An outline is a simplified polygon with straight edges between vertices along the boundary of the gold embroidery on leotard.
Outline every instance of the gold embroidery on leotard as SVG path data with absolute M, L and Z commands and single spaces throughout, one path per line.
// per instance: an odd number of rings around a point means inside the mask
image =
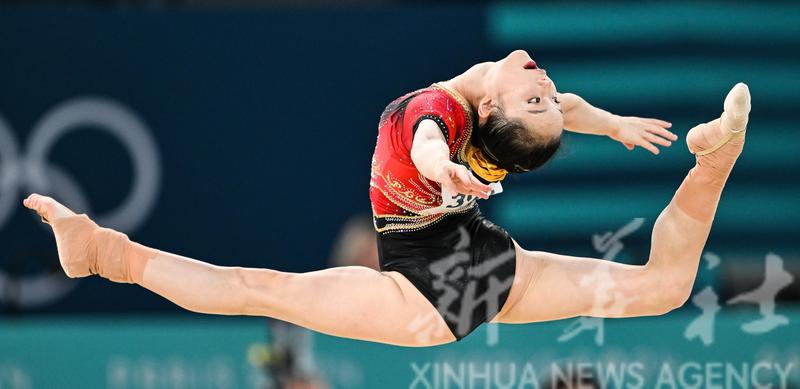
M 419 180 L 427 190 L 422 191 L 424 196 L 414 193 L 413 189 L 407 187 L 388 172 L 383 176 L 377 166 L 377 161 L 373 160 L 371 172 L 373 176 L 370 185 L 378 190 L 385 198 L 412 215 L 399 215 L 377 214 L 373 211 L 376 231 L 380 233 L 385 232 L 403 232 L 419 230 L 442 220 L 445 215 L 450 214 L 467 212 L 475 207 L 476 203 L 457 211 L 430 215 L 416 215 L 421 211 L 435 205 L 441 204 L 441 192 L 432 187 L 420 173 Z M 460 94 L 439 83 L 431 85 L 435 88 L 445 92 L 455 99 L 464 111 L 465 119 L 464 128 L 460 135 L 455 141 L 451 158 L 456 157 L 463 163 L 468 163 L 467 150 L 471 147 L 470 142 L 473 127 L 472 108 Z M 408 183 L 417 189 L 423 189 L 412 179 Z M 379 228 L 377 223 L 378 218 L 384 221 L 385 225 Z M 449 115 L 447 119 L 450 126 L 456 125 Z M 385 183 L 385 189 L 378 184 L 378 179 Z
M 436 83 L 432 86 L 446 92 L 458 102 L 464 110 L 465 120 L 464 129 L 460 137 L 456 140 L 455 149 L 457 151 L 457 155 L 460 161 L 464 162 L 468 161 L 465 153 L 467 144 L 470 143 L 473 127 L 473 112 L 472 108 L 463 96 L 461 96 L 458 92 L 451 89 L 440 83 Z

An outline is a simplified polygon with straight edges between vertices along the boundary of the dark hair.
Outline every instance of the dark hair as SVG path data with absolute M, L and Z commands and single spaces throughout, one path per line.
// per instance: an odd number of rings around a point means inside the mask
M 521 123 L 506 117 L 501 109 L 495 108 L 484 124 L 476 126 L 476 130 L 471 139 L 473 146 L 478 147 L 491 162 L 512 173 L 520 173 L 530 171 L 541 167 L 553 157 L 559 149 L 561 142 L 560 136 L 549 139 L 539 136 L 535 132 L 528 129 Z

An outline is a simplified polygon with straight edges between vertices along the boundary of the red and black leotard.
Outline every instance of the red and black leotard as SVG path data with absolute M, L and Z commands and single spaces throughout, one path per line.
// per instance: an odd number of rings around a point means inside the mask
M 391 103 L 384 112 L 380 120 L 378 137 L 371 168 L 370 195 L 376 228 L 379 232 L 419 230 L 440 220 L 446 212 L 462 212 L 475 206 L 474 199 L 455 209 L 438 212 L 434 210 L 442 205 L 441 189 L 439 184 L 422 176 L 411 159 L 410 153 L 415 132 L 421 120 L 428 119 L 435 121 L 441 129 L 449 147 L 451 160 L 461 163 L 466 160 L 465 153 L 470 144 L 472 128 L 472 110 L 460 95 L 437 83 L 429 87 L 406 94 Z
M 423 119 L 433 119 L 442 131 L 450 151 L 450 160 L 466 165 L 474 172 L 481 167 L 473 160 L 477 149 L 470 144 L 473 127 L 472 109 L 460 95 L 439 84 L 404 95 L 391 103 L 381 117 L 377 142 L 372 162 L 370 194 L 378 238 L 380 270 L 398 272 L 406 277 L 436 308 L 458 341 L 483 323 L 495 317 L 506 301 L 514 276 L 516 265 L 515 247 L 508 233 L 482 216 L 473 197 L 450 193 L 443 199 L 440 185 L 422 176 L 411 159 L 410 153 L 416 128 Z M 409 330 L 423 332 L 430 323 L 409 323 Z

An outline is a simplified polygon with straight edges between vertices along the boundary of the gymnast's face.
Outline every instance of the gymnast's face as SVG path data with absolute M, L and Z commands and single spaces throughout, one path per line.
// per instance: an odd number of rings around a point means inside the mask
M 534 136 L 541 139 L 552 139 L 561 135 L 564 123 L 563 116 L 555 85 L 547 75 L 545 70 L 538 68 L 536 64 L 524 50 L 516 50 L 501 60 L 494 63 L 487 74 L 485 88 L 487 96 L 481 104 L 478 111 L 481 120 L 485 120 L 496 106 L 501 108 L 507 118 L 520 122 L 527 128 L 534 132 Z

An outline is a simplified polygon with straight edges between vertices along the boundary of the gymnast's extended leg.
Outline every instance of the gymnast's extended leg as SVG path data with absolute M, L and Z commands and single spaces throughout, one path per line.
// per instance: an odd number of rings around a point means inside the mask
M 379 272 L 363 267 L 341 267 L 306 273 L 288 273 L 265 269 L 217 266 L 146 247 L 130 241 L 124 234 L 98 226 L 83 215 L 77 215 L 51 198 L 34 194 L 24 201 L 24 205 L 36 211 L 53 226 L 62 266 L 69 277 L 83 277 L 96 273 L 115 282 L 136 283 L 191 311 L 210 314 L 267 316 L 291 322 L 313 330 L 337 336 L 407 346 L 427 346 L 451 342 L 455 339 L 440 315 L 422 294 L 403 276 L 395 272 Z M 420 333 L 416 326 L 425 323 L 426 332 Z
M 730 172 L 744 145 L 744 134 L 750 109 L 750 96 L 746 84 L 737 84 L 727 96 L 721 118 L 695 127 L 687 134 L 687 143 L 691 152 L 696 155 L 696 166 L 690 171 L 670 203 L 659 216 L 653 228 L 649 262 L 643 266 L 635 266 L 588 258 L 580 258 L 541 252 L 530 252 L 517 247 L 517 274 L 508 301 L 496 318 L 497 322 L 522 323 L 561 319 L 575 316 L 624 317 L 662 314 L 683 305 L 690 295 L 701 255 L 706 242 L 723 188 Z

